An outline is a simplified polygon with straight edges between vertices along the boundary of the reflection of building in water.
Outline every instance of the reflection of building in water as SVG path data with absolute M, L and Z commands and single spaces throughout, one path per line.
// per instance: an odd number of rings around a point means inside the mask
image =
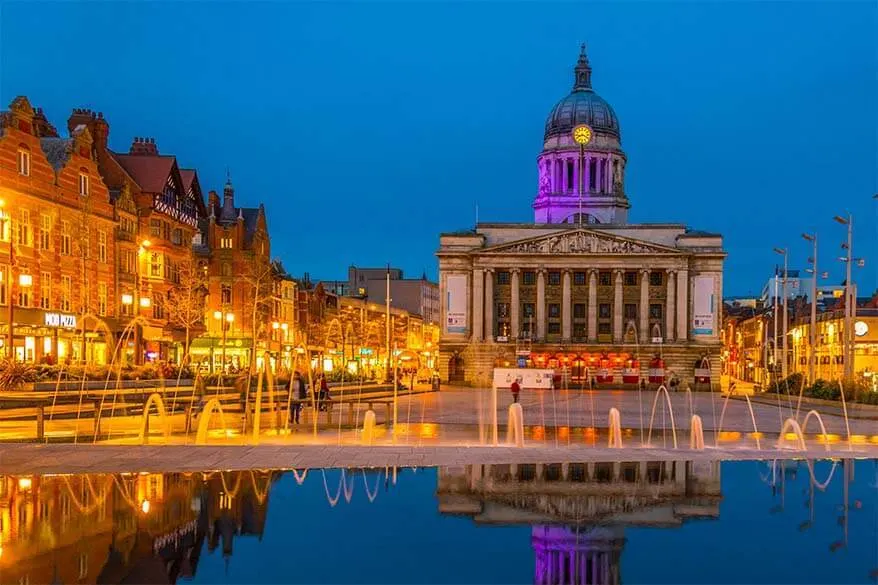
M 179 577 L 194 576 L 204 543 L 223 514 L 228 515 L 233 523 L 251 532 L 262 533 L 271 474 L 243 472 L 205 477 L 200 474 L 132 474 L 76 476 L 0 476 L 0 583 L 175 583 Z M 231 487 L 238 485 L 234 494 L 223 487 L 224 480 Z
M 720 468 L 718 462 L 698 463 L 681 461 L 657 462 L 493 465 L 474 465 L 456 468 L 440 468 L 438 484 L 439 511 L 443 513 L 469 515 L 476 523 L 495 524 L 524 524 L 532 526 L 532 545 L 535 555 L 535 583 L 542 585 L 578 584 L 599 585 L 620 583 L 620 562 L 626 526 L 651 527 L 675 527 L 692 518 L 715 518 L 719 516 L 720 484 Z

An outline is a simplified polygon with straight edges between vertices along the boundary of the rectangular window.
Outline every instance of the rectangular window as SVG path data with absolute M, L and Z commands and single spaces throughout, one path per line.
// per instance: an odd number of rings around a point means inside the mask
M 509 314 L 510 312 L 508 303 L 497 303 L 497 315 L 498 319 L 502 319 L 509 318 Z
M 221 248 L 224 249 L 231 249 L 233 246 L 233 238 L 229 237 L 225 237 L 221 238 Z
M 554 286 L 560 285 L 561 281 L 561 276 L 560 272 L 553 271 L 548 273 L 548 284 Z
M 573 315 L 574 319 L 584 319 L 586 316 L 586 305 L 582 303 L 578 303 L 573 305 Z
M 23 308 L 27 308 L 31 306 L 31 286 L 18 286 L 18 306 Z
M 85 196 L 89 195 L 89 175 L 82 173 L 80 173 L 79 178 L 79 192 L 81 196 Z
M 172 236 L 172 243 L 175 245 L 181 245 L 183 240 L 183 233 L 181 228 L 174 228 Z
M 232 291 L 230 286 L 226 285 L 222 285 L 221 292 L 221 304 L 227 305 L 232 303 Z
M 577 339 L 584 339 L 586 336 L 586 327 L 584 323 L 575 323 L 573 326 L 573 337 Z
M 532 271 L 524 271 L 522 278 L 522 284 L 526 286 L 530 286 L 535 284 L 536 280 L 536 273 Z
M 30 176 L 30 152 L 24 149 L 18 149 L 18 173 L 23 176 Z
M 130 274 L 137 274 L 137 253 L 133 250 L 124 250 L 122 255 L 123 261 L 123 272 Z
M 611 328 L 610 323 L 606 322 L 602 322 L 598 324 L 598 334 L 605 335 L 610 334 L 611 332 Z
M 107 284 L 102 282 L 98 286 L 98 314 L 101 316 L 105 316 L 107 313 L 108 301 L 108 289 Z
M 535 314 L 535 305 L 532 303 L 523 303 L 523 314 L 525 318 L 533 318 Z
M 612 277 L 610 271 L 599 271 L 599 286 L 610 286 L 612 283 Z
M 609 319 L 611 315 L 610 303 L 600 303 L 599 306 L 599 312 L 598 316 L 602 319 Z
M 624 309 L 623 315 L 626 320 L 637 319 L 637 304 L 625 304 L 623 309 Z
M 573 284 L 576 286 L 582 286 L 586 285 L 586 272 L 574 272 L 573 279 Z
M 51 234 L 52 220 L 51 215 L 41 214 L 40 247 L 43 250 L 51 250 Z
M 164 304 L 162 296 L 160 293 L 154 293 L 152 300 L 153 318 L 158 319 L 164 319 Z
M 150 236 L 156 238 L 162 238 L 162 221 L 159 219 L 150 219 Z
M 43 309 L 51 309 L 51 272 L 42 272 L 40 276 L 40 285 L 41 289 L 40 302 L 40 307 Z
M 71 241 L 70 226 L 70 222 L 65 220 L 61 222 L 61 228 L 60 253 L 63 255 L 71 255 L 72 251 Z
M 150 252 L 149 271 L 149 276 L 153 278 L 162 278 L 163 274 L 163 254 L 156 252 Z
M 30 210 L 21 208 L 19 210 L 19 220 L 17 226 L 17 245 L 29 247 L 32 245 L 32 239 Z
M 560 304 L 556 303 L 549 303 L 548 308 L 549 318 L 560 318 Z
M 67 275 L 63 275 L 61 279 L 61 297 L 60 310 L 65 311 L 71 311 L 72 280 L 72 278 Z
M 107 263 L 107 233 L 102 230 L 98 232 L 98 258 L 99 262 L 103 263 Z
M 652 286 L 661 286 L 663 283 L 663 276 L 661 272 L 655 271 L 651 271 L 649 274 L 649 284 Z
M 637 283 L 637 273 L 634 271 L 626 271 L 624 274 L 624 286 L 635 286 Z
M 649 308 L 649 315 L 650 319 L 655 319 L 657 320 L 662 318 L 662 308 L 663 308 L 661 304 L 651 304 Z
M 121 298 L 122 302 L 120 306 L 120 314 L 124 316 L 133 316 L 133 307 L 135 303 L 139 303 L 139 299 L 136 298 L 134 294 L 128 293 L 123 293 Z
M 498 271 L 496 276 L 498 285 L 508 285 L 510 282 L 510 271 Z
M 3 209 L 0 209 L 0 241 L 8 242 L 12 233 L 11 228 L 11 218 L 10 214 Z
M 163 222 L 163 235 L 164 239 L 170 241 L 171 239 L 171 227 L 169 223 L 167 222 Z
M 560 323 L 556 321 L 548 322 L 548 328 L 547 333 L 555 335 L 560 334 Z

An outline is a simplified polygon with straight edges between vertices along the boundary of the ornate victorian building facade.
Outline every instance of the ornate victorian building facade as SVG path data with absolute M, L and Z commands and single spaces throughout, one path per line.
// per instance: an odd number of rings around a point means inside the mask
M 711 383 L 718 386 L 723 262 L 722 236 L 693 230 L 680 223 L 628 224 L 629 201 L 624 179 L 627 158 L 621 147 L 621 131 L 615 112 L 591 87 L 591 68 L 583 50 L 576 67 L 573 91 L 554 107 L 547 118 L 543 149 L 538 158 L 539 188 L 534 203 L 534 224 L 480 223 L 473 230 L 441 234 L 439 256 L 442 326 L 440 345 L 440 375 L 447 380 L 486 384 L 493 367 L 519 364 L 564 368 L 576 379 L 596 378 L 598 382 L 622 383 L 624 370 L 646 374 L 647 362 L 659 358 L 683 383 L 694 380 L 696 362 L 711 370 Z

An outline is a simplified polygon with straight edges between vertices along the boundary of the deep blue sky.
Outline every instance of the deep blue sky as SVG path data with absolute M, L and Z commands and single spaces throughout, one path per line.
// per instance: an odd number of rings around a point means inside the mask
M 295 273 L 325 278 L 344 277 L 347 264 L 382 265 L 389 261 L 413 275 L 436 274 L 437 233 L 472 226 L 477 203 L 481 221 L 532 221 L 531 201 L 537 189 L 535 161 L 547 112 L 570 88 L 579 42 L 588 41 L 595 89 L 613 105 L 622 123 L 633 222 L 683 221 L 695 228 L 724 233 L 728 253 L 725 294 L 756 292 L 774 270 L 774 245 L 791 248 L 791 267 L 803 266 L 809 252 L 799 233 L 815 229 L 822 238 L 821 261 L 839 283 L 843 267 L 834 259 L 844 232 L 830 217 L 849 209 L 856 218 L 855 252 L 871 264 L 858 273 L 861 295 L 878 287 L 878 208 L 872 196 L 878 189 L 878 4 L 833 0 L 829 2 L 567 3 L 531 2 L 253 3 L 233 2 L 0 2 L 0 104 L 24 93 L 61 128 L 73 106 L 103 110 L 111 125 L 110 146 L 125 151 L 133 136 L 154 136 L 161 152 L 176 154 L 183 165 L 197 167 L 204 189 L 221 189 L 229 165 L 241 205 L 267 204 L 274 253 Z

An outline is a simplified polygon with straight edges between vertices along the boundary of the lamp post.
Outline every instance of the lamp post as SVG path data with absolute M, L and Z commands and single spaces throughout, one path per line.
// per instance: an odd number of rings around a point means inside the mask
M 583 220 L 584 163 L 585 155 L 585 145 L 589 143 L 592 137 L 592 129 L 584 123 L 573 128 L 572 133 L 573 140 L 579 145 L 579 166 L 577 186 L 579 203 L 578 222 L 582 228 Z
M 774 248 L 774 252 L 783 256 L 784 262 L 784 268 L 782 284 L 783 306 L 783 328 L 782 332 L 783 336 L 782 353 L 782 375 L 785 379 L 788 374 L 788 342 L 787 338 L 788 330 L 788 304 L 787 291 L 788 267 L 788 249 Z M 775 282 L 775 297 L 777 294 L 777 287 Z
M 812 267 L 806 270 L 812 274 L 810 313 L 809 342 L 809 353 L 808 358 L 809 362 L 808 373 L 808 377 L 809 383 L 813 384 L 815 380 L 816 318 L 817 282 L 819 276 L 818 269 L 818 242 L 816 234 L 809 234 L 803 233 L 802 236 L 805 240 L 811 242 L 813 246 L 812 256 L 809 260 Z
M 854 340 L 853 322 L 856 312 L 856 287 L 852 282 L 852 268 L 854 261 L 859 266 L 863 266 L 865 261 L 861 258 L 854 258 L 852 252 L 852 215 L 848 214 L 846 218 L 841 216 L 833 216 L 835 221 L 847 227 L 847 242 L 842 244 L 842 249 L 846 251 L 846 255 L 838 259 L 846 263 L 844 319 L 843 344 L 843 375 L 845 379 L 853 378 Z
M 228 329 L 234 321 L 235 317 L 233 313 L 224 311 L 214 311 L 214 318 L 220 322 L 221 328 L 221 343 L 222 347 L 221 352 L 221 373 L 225 374 L 226 366 L 226 353 L 227 331 Z
M 138 259 L 136 265 L 137 269 L 136 280 L 137 295 L 138 301 L 136 316 L 140 316 L 140 308 L 149 308 L 151 305 L 151 299 L 143 295 L 143 271 L 141 266 L 145 253 L 152 243 L 147 239 L 143 239 L 138 248 Z M 135 365 L 141 365 L 143 362 L 143 353 L 142 326 L 140 322 L 135 322 Z

